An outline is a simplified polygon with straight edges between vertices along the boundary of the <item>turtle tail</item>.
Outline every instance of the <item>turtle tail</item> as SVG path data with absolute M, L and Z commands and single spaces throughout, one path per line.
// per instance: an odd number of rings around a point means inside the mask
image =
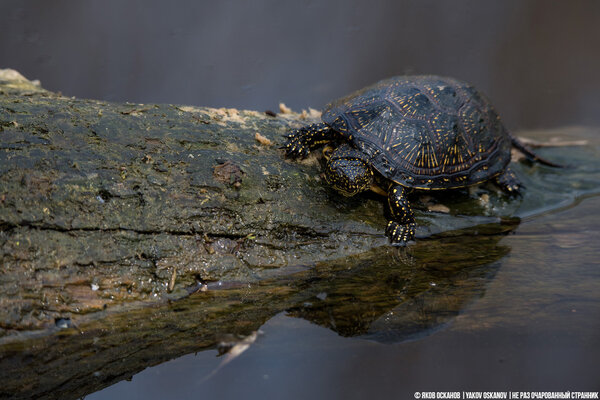
M 525 155 L 529 160 L 543 164 L 552 167 L 559 168 L 563 168 L 564 166 L 560 164 L 555 163 L 544 158 L 536 154 L 517 138 L 509 134 L 513 147 L 514 147 Z

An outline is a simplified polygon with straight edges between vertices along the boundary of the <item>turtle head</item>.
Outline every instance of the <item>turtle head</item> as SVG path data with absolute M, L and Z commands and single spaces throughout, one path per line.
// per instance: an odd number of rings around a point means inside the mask
M 360 151 L 352 148 L 348 145 L 343 145 L 335 149 L 329 146 L 324 149 L 323 153 L 327 161 L 325 169 L 325 178 L 328 184 L 341 193 L 346 196 L 353 196 L 370 188 L 373 181 L 373 172 L 367 157 Z

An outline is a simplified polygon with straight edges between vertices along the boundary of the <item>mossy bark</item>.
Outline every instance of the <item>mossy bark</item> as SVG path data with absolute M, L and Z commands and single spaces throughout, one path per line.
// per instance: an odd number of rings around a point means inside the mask
M 416 335 L 454 317 L 467 302 L 484 291 L 486 282 L 495 272 L 494 262 L 510 251 L 497 242 L 519 221 L 479 216 L 480 201 L 463 195 L 450 210 L 471 217 L 417 212 L 419 238 L 445 231 L 403 251 L 387 246 L 382 200 L 373 194 L 345 200 L 321 182 L 319 162 L 315 156 L 300 162 L 285 161 L 277 145 L 290 128 L 316 121 L 319 115 L 286 112 L 273 117 L 259 112 L 166 105 L 119 104 L 66 97 L 46 91 L 18 75 L 0 71 L 0 367 L 1 397 L 11 396 L 60 398 L 85 395 L 129 376 L 142 369 L 180 355 L 216 346 L 220 332 L 247 335 L 280 311 L 319 323 L 347 336 L 361 335 L 378 341 L 396 341 Z
M 146 301 L 181 295 L 199 283 L 219 280 L 256 281 L 265 270 L 359 253 L 385 241 L 381 227 L 385 224 L 379 204 L 365 208 L 364 218 L 358 220 L 355 213 L 340 214 L 320 180 L 318 164 L 314 158 L 302 163 L 285 162 L 277 145 L 288 128 L 311 122 L 311 118 L 292 113 L 272 117 L 260 112 L 164 105 L 120 104 L 71 98 L 48 92 L 17 75 L 0 75 L 0 259 L 3 267 L 0 288 L 0 335 L 22 330 L 34 330 L 53 325 L 56 318 L 90 313 L 127 301 Z M 271 146 L 255 139 L 258 132 L 272 142 Z

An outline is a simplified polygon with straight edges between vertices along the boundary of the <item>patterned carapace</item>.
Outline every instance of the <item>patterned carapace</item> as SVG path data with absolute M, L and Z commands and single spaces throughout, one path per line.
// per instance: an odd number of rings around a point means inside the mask
M 486 99 L 468 84 L 453 79 L 433 76 L 393 77 L 330 104 L 324 112 L 322 118 L 327 125 L 351 141 L 359 149 L 371 157 L 373 167 L 384 176 L 404 186 L 419 189 L 447 189 L 467 186 L 488 180 L 502 172 L 510 160 L 511 140 L 494 109 Z
M 454 79 L 435 76 L 403 76 L 382 81 L 330 104 L 322 114 L 322 123 L 308 125 L 290 133 L 284 148 L 288 157 L 302 157 L 318 146 L 327 143 L 335 145 L 324 153 L 327 161 L 324 173 L 327 182 L 342 194 L 351 196 L 370 188 L 379 192 L 387 192 L 390 216 L 386 231 L 393 244 L 403 245 L 414 238 L 416 226 L 408 195 L 412 189 L 433 190 L 460 188 L 492 180 L 508 194 L 518 194 L 521 186 L 516 176 L 510 169 L 511 147 L 516 147 L 531 159 L 550 166 L 559 166 L 539 157 L 507 132 L 489 101 L 469 84 Z

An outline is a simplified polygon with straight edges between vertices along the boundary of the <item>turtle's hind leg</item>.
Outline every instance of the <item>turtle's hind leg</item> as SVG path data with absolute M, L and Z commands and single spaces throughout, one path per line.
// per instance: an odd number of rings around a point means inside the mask
M 326 123 L 316 123 L 294 130 L 287 136 L 287 141 L 282 148 L 285 149 L 286 156 L 295 158 L 298 157 L 306 157 L 312 149 L 322 144 L 328 143 L 334 139 L 334 132 Z
M 520 190 L 523 186 L 519 180 L 514 172 L 508 166 L 504 172 L 495 178 L 495 183 L 506 193 L 512 196 L 520 194 Z

